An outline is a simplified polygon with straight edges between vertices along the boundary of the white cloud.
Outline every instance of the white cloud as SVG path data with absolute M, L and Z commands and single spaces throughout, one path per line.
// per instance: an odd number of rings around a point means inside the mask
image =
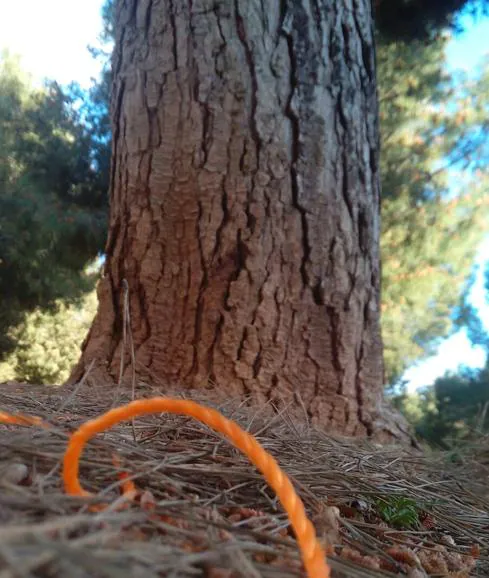
M 443 342 L 440 346 L 437 354 L 426 361 L 418 364 L 407 370 L 403 377 L 408 381 L 408 391 L 412 392 L 420 387 L 432 385 L 437 378 L 442 376 L 447 372 L 456 372 L 461 364 L 474 368 L 480 368 L 484 366 L 486 356 L 482 347 L 473 347 L 468 338 L 465 331 L 460 331 L 455 334 Z
M 473 347 L 465 331 L 459 331 L 441 343 L 436 354 L 430 358 L 408 369 L 403 376 L 403 380 L 407 381 L 407 389 L 411 392 L 420 387 L 431 385 L 437 378 L 442 376 L 447 372 L 455 372 L 462 365 L 473 368 L 480 368 L 484 366 L 486 359 L 486 353 L 482 347 Z M 489 261 L 489 235 L 480 246 L 475 262 L 480 267 L 478 272 L 474 286 L 471 292 L 469 301 L 477 310 L 484 327 L 489 331 L 489 304 L 486 300 L 488 296 L 484 286 L 484 270 Z

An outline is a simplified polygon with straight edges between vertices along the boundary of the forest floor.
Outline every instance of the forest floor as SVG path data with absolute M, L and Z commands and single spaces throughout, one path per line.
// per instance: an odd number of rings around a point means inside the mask
M 110 389 L 81 386 L 60 388 L 14 384 L 0 385 L 0 412 L 40 416 L 49 426 L 0 425 L 0 578 L 144 578 L 201 576 L 211 578 L 289 578 L 303 576 L 300 556 L 287 517 L 273 492 L 248 460 L 221 437 L 191 418 L 166 414 L 152 415 L 119 425 L 88 443 L 81 460 L 81 483 L 97 496 L 93 499 L 68 497 L 62 488 L 61 465 L 69 436 L 81 423 L 131 399 L 131 392 Z M 223 404 L 211 404 L 253 434 L 287 472 L 302 499 L 321 541 L 335 548 L 329 559 L 333 577 L 450 576 L 489 576 L 489 439 L 455 452 L 418 452 L 395 446 L 382 447 L 368 442 L 334 438 L 295 421 L 285 412 L 271 417 L 263 412 L 253 412 L 235 399 Z M 128 503 L 120 493 L 120 485 L 127 481 L 121 473 L 126 471 L 141 492 L 135 501 Z M 136 397 L 150 397 L 158 394 L 148 387 Z M 94 502 L 109 506 L 94 512 Z

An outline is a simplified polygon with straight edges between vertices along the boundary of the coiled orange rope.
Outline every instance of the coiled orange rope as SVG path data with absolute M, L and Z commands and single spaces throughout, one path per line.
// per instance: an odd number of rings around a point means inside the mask
M 326 561 L 325 553 L 317 539 L 315 529 L 306 515 L 303 503 L 295 491 L 291 482 L 281 469 L 276 461 L 260 444 L 253 436 L 243 430 L 234 422 L 226 418 L 216 410 L 191 401 L 160 397 L 134 401 L 125 406 L 117 407 L 94 419 L 84 423 L 71 436 L 63 459 L 63 476 L 65 491 L 69 494 L 79 496 L 90 496 L 91 494 L 83 489 L 79 481 L 79 460 L 85 444 L 93 437 L 121 422 L 142 415 L 163 412 L 182 414 L 195 418 L 226 437 L 236 447 L 244 453 L 262 474 L 275 492 L 287 513 L 297 538 L 306 570 L 309 578 L 330 578 L 330 569 Z M 25 416 L 13 416 L 0 412 L 0 421 L 25 425 L 42 425 L 42 420 Z

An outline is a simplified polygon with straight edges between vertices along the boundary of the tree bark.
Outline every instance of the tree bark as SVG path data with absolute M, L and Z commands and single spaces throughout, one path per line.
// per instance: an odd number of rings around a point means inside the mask
M 150 372 L 164 382 L 184 388 L 216 388 L 227 394 L 250 396 L 258 404 L 274 398 L 300 403 L 315 425 L 349 435 L 373 435 L 379 438 L 406 438 L 407 427 L 383 402 L 382 348 L 379 324 L 379 143 L 373 24 L 369 0 L 120 0 L 117 12 L 112 110 L 113 134 L 110 231 L 106 248 L 107 262 L 99 290 L 100 306 L 73 377 L 77 379 L 94 359 L 108 378 L 117 381 L 123 344 L 124 279 L 129 287 L 130 323 L 139 376 Z

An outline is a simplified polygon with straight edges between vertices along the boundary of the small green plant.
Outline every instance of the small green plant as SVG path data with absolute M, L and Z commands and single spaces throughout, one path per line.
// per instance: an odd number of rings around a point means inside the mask
M 377 511 L 384 521 L 397 528 L 412 528 L 416 526 L 420 523 L 419 514 L 420 510 L 416 503 L 413 499 L 400 496 L 394 496 L 386 498 L 379 498 L 376 502 Z

